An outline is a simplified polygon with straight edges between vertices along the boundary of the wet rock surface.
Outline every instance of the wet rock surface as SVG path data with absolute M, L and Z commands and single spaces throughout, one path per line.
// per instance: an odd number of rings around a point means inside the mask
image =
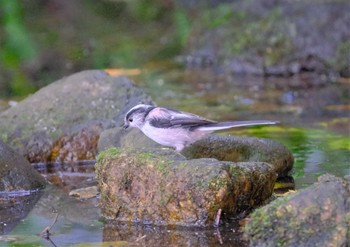
M 0 191 L 4 192 L 19 191 L 25 191 L 36 190 L 45 187 L 46 182 L 44 178 L 40 174 L 36 172 L 34 168 L 30 165 L 28 161 L 18 154 L 7 145 L 0 140 Z
M 350 178 L 343 179 L 327 174 L 320 177 L 318 182 L 307 188 L 282 198 L 278 199 L 254 212 L 245 228 L 246 237 L 249 241 L 251 246 L 275 246 L 277 242 L 282 246 L 346 246 L 349 239 L 350 219 L 350 206 L 349 202 L 350 194 Z
M 207 159 L 197 159 L 189 160 L 175 151 L 168 149 L 156 149 L 139 151 L 116 148 L 112 148 L 100 153 L 96 167 L 97 180 L 99 184 L 101 208 L 104 216 L 122 221 L 137 222 L 152 224 L 167 225 L 206 226 L 214 223 L 218 210 L 222 209 L 222 218 L 233 216 L 260 205 L 271 196 L 276 178 L 276 173 L 271 165 L 263 162 L 247 162 L 237 163 Z
M 271 164 L 274 168 L 279 177 L 287 176 L 293 166 L 294 159 L 291 153 L 284 145 L 269 139 L 232 136 L 211 135 L 194 143 L 182 151 L 182 154 L 189 159 L 208 158 L 214 158 L 221 161 L 244 162 L 265 162 Z
M 53 160 L 60 161 L 72 161 L 84 159 L 93 159 L 97 153 L 97 144 L 100 134 L 103 130 L 121 125 L 125 113 L 133 106 L 141 102 L 152 104 L 151 99 L 140 89 L 134 86 L 132 82 L 125 77 L 113 77 L 102 71 L 94 70 L 80 72 L 52 83 L 16 105 L 0 113 L 0 127 L 1 139 L 32 162 L 37 162 Z
M 45 179 L 31 166 L 27 160 L 10 148 L 10 147 L 0 140 L 0 235 L 8 233 L 30 212 L 41 195 L 40 189 L 44 188 L 46 185 Z

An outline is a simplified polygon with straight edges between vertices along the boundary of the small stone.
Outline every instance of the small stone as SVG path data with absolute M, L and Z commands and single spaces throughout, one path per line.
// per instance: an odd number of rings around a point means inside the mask
M 89 187 L 77 189 L 70 191 L 69 196 L 78 197 L 78 198 L 83 200 L 85 199 L 89 199 L 95 197 L 99 194 L 97 186 L 92 186 L 90 187 Z

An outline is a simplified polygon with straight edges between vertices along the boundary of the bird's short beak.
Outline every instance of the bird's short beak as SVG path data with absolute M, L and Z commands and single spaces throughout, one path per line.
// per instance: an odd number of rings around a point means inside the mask
M 129 128 L 129 125 L 128 124 L 124 124 L 123 128 L 125 129 Z

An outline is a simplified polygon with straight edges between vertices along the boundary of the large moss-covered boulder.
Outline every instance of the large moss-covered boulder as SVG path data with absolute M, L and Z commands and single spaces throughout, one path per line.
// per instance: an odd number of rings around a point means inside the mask
M 96 166 L 96 171 L 100 192 L 100 203 L 103 215 L 110 218 L 115 218 L 122 221 L 140 221 L 144 223 L 206 226 L 213 224 L 220 208 L 222 217 L 231 216 L 260 205 L 271 196 L 276 178 L 276 174 L 273 167 L 269 164 L 261 162 L 236 163 L 211 159 L 198 159 L 188 160 L 183 156 L 170 149 L 155 149 L 144 151 L 140 151 L 117 148 L 112 148 L 100 153 Z
M 35 190 L 45 187 L 46 182 L 44 178 L 30 165 L 28 161 L 18 154 L 7 145 L 0 140 L 0 192 L 22 191 Z
M 317 183 L 305 189 L 276 200 L 252 213 L 250 220 L 245 227 L 245 234 L 251 246 L 346 246 L 350 236 L 350 178 L 343 179 L 327 174 L 320 177 Z
M 141 102 L 152 104 L 151 99 L 140 89 L 134 86 L 132 82 L 125 77 L 115 77 L 108 75 L 105 71 L 94 70 L 80 72 L 64 78 L 50 84 L 6 111 L 0 113 L 0 138 L 32 162 L 55 160 L 66 161 L 86 159 L 93 159 L 97 153 L 97 144 L 100 134 L 104 130 L 121 125 L 125 113 L 132 107 Z

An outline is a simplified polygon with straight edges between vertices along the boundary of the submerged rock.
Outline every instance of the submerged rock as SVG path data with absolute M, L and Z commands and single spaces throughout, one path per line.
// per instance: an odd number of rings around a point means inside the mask
M 97 186 L 89 186 L 91 187 L 87 187 L 73 190 L 69 192 L 69 195 L 75 197 L 76 197 L 82 200 L 87 199 L 89 199 L 97 196 L 98 195 L 98 191 Z
M 100 153 L 96 167 L 96 171 L 100 192 L 100 204 L 104 216 L 123 221 L 140 221 L 144 223 L 205 226 L 213 224 L 219 209 L 222 209 L 222 216 L 233 216 L 260 205 L 272 195 L 276 174 L 272 165 L 262 162 L 236 163 L 211 159 L 198 159 L 188 160 L 178 153 L 170 149 L 156 149 L 139 151 L 116 148 L 112 148 Z
M 276 242 L 283 246 L 345 246 L 350 235 L 350 179 L 344 179 L 338 178 L 332 175 L 327 174 L 320 177 L 317 183 L 307 188 L 282 198 L 276 200 L 266 206 L 256 210 L 251 216 L 250 220 L 245 227 L 245 235 L 250 242 L 250 246 L 276 246 Z
M 45 187 L 46 182 L 44 178 L 38 173 L 35 170 L 22 156 L 18 154 L 7 145 L 0 140 L 0 191 L 5 192 L 17 191 L 21 191 L 36 190 Z
M 125 113 L 133 106 L 141 102 L 152 104 L 151 98 L 125 77 L 113 77 L 102 71 L 84 71 L 61 79 L 45 87 L 8 110 L 0 113 L 0 138 L 32 162 L 37 162 L 53 160 L 64 161 L 72 161 L 84 159 L 93 159 L 97 153 L 97 144 L 100 133 L 104 130 L 121 125 Z

